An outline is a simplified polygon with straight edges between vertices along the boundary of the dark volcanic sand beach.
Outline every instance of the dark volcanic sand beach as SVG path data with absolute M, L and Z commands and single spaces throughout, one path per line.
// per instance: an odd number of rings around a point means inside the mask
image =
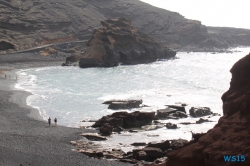
M 128 164 L 112 161 L 92 159 L 83 154 L 72 151 L 75 147 L 70 145 L 70 141 L 84 139 L 78 134 L 86 132 L 94 132 L 84 129 L 74 128 L 70 128 L 62 126 L 56 126 L 52 123 L 52 127 L 49 127 L 47 121 L 44 121 L 39 114 L 38 110 L 26 105 L 26 97 L 32 94 L 24 91 L 14 90 L 15 79 L 15 69 L 19 69 L 32 67 L 61 65 L 64 59 L 53 59 L 45 58 L 33 53 L 20 53 L 18 54 L 0 55 L 0 166 L 18 166 L 20 165 L 24 166 L 28 165 L 37 166 L 76 166 L 81 165 L 88 166 L 115 165 L 113 166 L 122 165 L 128 165 Z M 11 69 L 11 71 L 6 71 L 6 69 Z M 7 78 L 4 77 L 6 73 Z

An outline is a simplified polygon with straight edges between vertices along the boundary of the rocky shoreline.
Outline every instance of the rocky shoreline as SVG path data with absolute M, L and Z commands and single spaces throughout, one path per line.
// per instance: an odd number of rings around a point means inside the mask
M 94 124 L 90 127 L 96 128 L 99 134 L 95 134 L 89 133 L 82 134 L 82 136 L 88 139 L 88 141 L 71 141 L 71 144 L 77 147 L 77 152 L 85 154 L 90 157 L 109 159 L 136 164 L 166 164 L 167 160 L 167 154 L 197 141 L 202 136 L 206 133 L 192 133 L 192 141 L 190 142 L 182 139 L 168 140 L 157 142 L 151 142 L 147 143 L 143 142 L 135 142 L 130 145 L 134 147 L 132 151 L 125 152 L 118 148 L 114 149 L 108 149 L 102 146 L 99 142 L 105 141 L 110 138 L 111 135 L 116 134 L 132 133 L 136 132 L 140 133 L 141 131 L 150 130 L 155 130 L 160 128 L 164 128 L 178 130 L 179 128 L 176 124 L 168 123 L 163 123 L 158 120 L 174 119 L 178 120 L 180 118 L 187 118 L 188 116 L 185 109 L 186 104 L 176 105 L 169 105 L 164 109 L 157 110 L 156 112 L 146 112 L 138 111 L 128 112 L 120 111 L 118 110 L 131 109 L 136 108 L 145 107 L 142 100 L 109 100 L 111 101 L 106 101 L 102 104 L 109 104 L 108 109 L 113 109 L 119 111 L 110 115 L 104 116 L 100 119 L 94 122 Z M 208 119 L 201 118 L 193 124 L 200 124 L 206 122 L 212 122 L 208 120 L 211 116 L 218 116 L 218 114 L 214 114 L 208 107 L 192 107 L 189 111 L 189 116 L 196 117 L 207 117 Z M 115 103 L 115 107 L 111 106 Z

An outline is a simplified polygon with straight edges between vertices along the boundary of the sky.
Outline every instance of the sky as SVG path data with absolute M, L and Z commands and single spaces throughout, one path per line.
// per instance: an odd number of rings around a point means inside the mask
M 177 12 L 184 16 L 186 18 L 201 21 L 203 25 L 210 26 L 228 27 L 232 27 L 250 29 L 250 0 L 194 0 L 140 0 L 150 4 L 154 6 Z

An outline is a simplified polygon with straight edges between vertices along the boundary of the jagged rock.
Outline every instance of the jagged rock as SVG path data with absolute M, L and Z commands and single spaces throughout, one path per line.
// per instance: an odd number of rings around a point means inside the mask
M 176 111 L 175 113 L 169 114 L 175 117 L 182 118 L 186 118 L 189 116 L 185 115 L 187 114 L 181 111 Z
M 136 142 L 131 144 L 133 146 L 144 146 L 148 144 L 144 142 Z
M 176 124 L 168 123 L 166 125 L 167 130 L 168 129 L 177 129 L 177 125 Z
M 181 122 L 180 124 L 186 125 L 195 124 L 197 123 L 185 122 Z
M 103 117 L 95 123 L 92 127 L 99 127 L 103 125 L 104 123 L 108 123 L 114 127 L 120 126 L 121 127 L 125 128 L 140 127 L 146 125 L 151 124 L 155 114 L 154 112 L 142 112 L 136 111 L 131 113 L 125 112 L 118 112 L 111 114 L 113 115 L 108 115 Z M 112 125 L 113 124 L 115 125 Z
M 123 18 L 117 18 L 108 20 L 104 21 L 100 21 L 103 27 L 95 30 L 92 38 L 88 41 L 87 46 L 88 46 L 82 55 L 82 57 L 79 62 L 79 66 L 82 68 L 91 67 L 109 67 L 116 66 L 120 63 L 125 64 L 134 64 L 154 62 L 158 59 L 166 59 L 175 57 L 175 52 L 166 48 L 164 48 L 157 43 L 151 38 L 135 29 L 131 24 L 131 20 Z
M 142 100 L 119 100 L 115 101 L 107 101 L 102 104 L 109 104 L 108 110 L 109 109 L 115 109 L 113 110 L 124 109 L 139 108 L 140 106 L 141 103 L 142 105 Z
M 93 127 L 100 127 L 104 125 L 106 123 L 107 123 L 114 127 L 115 128 L 122 127 L 123 125 L 123 119 L 121 118 L 116 117 L 112 116 L 103 116 L 103 117 L 95 122 L 92 126 Z
M 170 148 L 174 150 L 178 149 L 184 146 L 188 143 L 188 141 L 183 139 L 178 139 L 174 140 L 171 140 L 170 144 Z
M 147 160 L 148 156 L 146 152 L 144 151 L 140 151 L 136 153 L 135 153 L 134 157 L 138 160 Z
M 250 72 L 249 74 L 250 66 L 250 54 L 247 55 L 234 64 L 230 71 L 232 73 L 232 77 L 229 90 L 222 95 L 223 107 L 223 116 L 219 120 L 217 124 L 204 135 L 200 137 L 197 141 L 186 146 L 181 149 L 175 151 L 167 154 L 169 159 L 168 164 L 170 166 L 175 166 L 184 165 L 188 166 L 199 165 L 207 166 L 214 165 L 250 165 L 250 160 L 247 159 L 250 157 L 250 139 L 249 141 L 250 135 L 249 129 L 250 127 L 250 83 Z M 244 162 L 236 163 L 225 163 L 223 159 L 217 156 L 222 156 L 226 154 L 242 154 L 246 159 Z
M 105 123 L 104 125 L 99 128 L 99 131 L 102 136 L 107 136 L 111 135 L 113 131 L 113 127 L 108 123 Z
M 163 126 L 165 125 L 145 125 L 147 126 L 142 126 L 142 130 L 143 129 L 146 131 L 155 130 L 161 128 L 165 127 Z
M 164 151 L 170 148 L 170 143 L 167 139 L 166 141 L 156 142 L 152 142 L 148 143 L 147 147 L 152 147 L 159 148 L 163 151 Z
M 206 107 L 196 107 L 198 108 L 194 107 L 190 107 L 192 108 L 189 110 L 190 115 L 194 117 L 200 117 L 210 115 L 214 113 L 212 112 L 211 112 L 210 108 Z
M 133 156 L 136 158 L 138 156 L 138 152 L 143 151 L 147 154 L 147 158 L 146 161 L 151 161 L 157 159 L 155 158 L 159 158 L 163 156 L 162 150 L 159 148 L 149 147 L 145 147 L 147 148 L 138 149 L 134 149 L 133 152 Z
M 165 105 L 168 106 L 170 108 L 172 108 L 185 113 L 186 115 L 186 111 L 184 106 L 186 106 L 186 104 L 185 104 L 181 106 L 175 105 Z
M 213 122 L 211 121 L 210 121 L 207 119 L 200 118 L 197 122 L 196 120 L 196 124 L 200 124 L 206 122 Z
M 171 118 L 171 116 L 168 116 L 172 113 L 174 113 L 178 110 L 177 109 L 169 108 L 164 108 L 166 109 L 161 109 L 157 110 L 157 113 L 155 117 L 156 121 L 158 119 L 162 119 Z
M 100 141 L 107 140 L 107 138 L 103 137 L 93 133 L 83 133 L 85 134 L 81 134 L 81 136 L 85 137 L 89 140 L 96 141 Z

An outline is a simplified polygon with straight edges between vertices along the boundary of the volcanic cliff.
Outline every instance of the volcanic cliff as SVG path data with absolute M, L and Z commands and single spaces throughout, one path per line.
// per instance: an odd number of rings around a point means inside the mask
M 83 68 L 90 67 L 107 67 L 116 66 L 119 64 L 134 64 L 154 62 L 158 59 L 166 59 L 174 57 L 177 53 L 167 48 L 164 48 L 147 35 L 137 30 L 131 24 L 131 20 L 123 18 L 116 18 L 100 22 L 104 27 L 95 30 L 91 39 L 88 41 L 86 50 L 81 54 L 66 59 L 66 65 L 70 62 L 79 60 L 79 66 Z
M 168 154 L 169 159 L 168 166 L 196 166 L 201 165 L 205 166 L 242 165 L 250 165 L 250 97 L 250 53 L 248 55 L 236 62 L 230 71 L 232 73 L 232 77 L 229 90 L 223 94 L 222 98 L 223 104 L 223 111 L 224 115 L 220 119 L 213 129 L 210 130 L 196 142 L 174 152 Z M 224 155 L 232 155 L 237 156 L 236 161 L 232 162 L 224 162 Z
M 61 43 L 71 41 L 88 40 L 91 36 L 94 29 L 99 27 L 101 21 L 117 17 L 123 17 L 131 20 L 137 29 L 155 39 L 158 43 L 171 48 L 179 48 L 194 49 L 207 47 L 212 48 L 216 47 L 225 48 L 239 43 L 242 44 L 250 45 L 247 39 L 249 32 L 239 33 L 234 29 L 236 36 L 240 35 L 240 41 L 236 41 L 230 42 L 230 35 L 226 34 L 229 38 L 229 40 L 224 39 L 224 33 L 220 36 L 220 32 L 207 30 L 206 26 L 202 25 L 200 21 L 190 20 L 185 18 L 178 13 L 158 8 L 137 0 L 94 0 L 90 1 L 86 0 L 76 0 L 72 1 L 64 0 L 6 0 L 0 2 L 0 8 L 1 12 L 0 19 L 0 51 L 1 53 L 19 50 L 23 50 L 52 43 Z M 230 33 L 231 31 L 226 31 Z

